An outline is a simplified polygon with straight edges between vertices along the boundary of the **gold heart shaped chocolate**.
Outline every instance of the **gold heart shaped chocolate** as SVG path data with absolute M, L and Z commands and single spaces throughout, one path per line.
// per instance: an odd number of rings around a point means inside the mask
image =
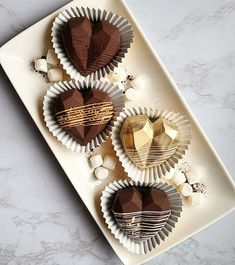
M 176 126 L 167 120 L 162 118 L 152 121 L 145 115 L 128 116 L 123 124 L 120 134 L 120 137 L 122 144 L 124 150 L 127 155 L 133 162 L 138 168 L 143 169 L 159 166 L 174 154 L 179 144 L 179 139 L 178 130 Z
M 74 65 L 79 71 L 82 75 L 86 76 L 105 66 L 109 64 L 114 57 L 118 52 L 120 48 L 120 33 L 117 27 L 104 20 L 94 24 L 86 17 L 79 17 L 70 19 L 63 29 L 62 34 L 62 39 L 65 51 L 68 57 Z
M 145 241 L 156 235 L 165 225 L 171 213 L 168 197 L 165 192 L 155 188 L 149 187 L 130 187 L 128 188 L 122 189 L 116 192 L 112 207 L 112 210 L 116 221 L 121 230 L 131 239 L 138 243 Z
M 81 145 L 85 146 L 100 133 L 104 130 L 107 124 L 113 115 L 113 104 L 111 100 L 108 95 L 104 92 L 93 88 L 91 89 L 80 91 L 76 89 L 71 89 L 64 92 L 59 95 L 55 102 L 54 108 L 57 121 L 61 128 L 62 128 L 78 141 Z

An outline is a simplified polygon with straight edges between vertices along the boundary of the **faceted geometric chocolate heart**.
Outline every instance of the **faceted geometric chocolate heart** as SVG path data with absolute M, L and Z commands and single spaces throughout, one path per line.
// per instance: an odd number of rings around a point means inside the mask
M 133 162 L 138 168 L 143 169 L 159 166 L 174 154 L 179 144 L 178 131 L 177 127 L 170 122 L 162 118 L 160 118 L 153 122 L 145 115 L 128 116 L 123 124 L 120 134 L 120 137 L 122 144 L 124 150 L 127 155 Z
M 109 97 L 105 92 L 97 90 L 93 88 L 92 89 L 81 91 L 74 89 L 68 90 L 60 94 L 57 98 L 55 102 L 55 107 L 54 109 L 56 118 L 61 128 L 62 128 L 73 137 L 82 145 L 85 146 L 100 133 L 104 130 L 107 124 L 113 115 L 113 106 L 112 102 Z
M 68 57 L 74 65 L 81 73 L 82 75 L 86 76 L 105 66 L 109 64 L 110 62 L 118 52 L 120 48 L 120 33 L 118 28 L 106 21 L 101 21 L 98 23 L 94 24 L 86 17 L 78 17 L 69 20 L 65 26 L 62 33 L 62 39 L 65 51 Z
M 155 188 L 149 187 L 131 187 L 123 189 L 117 191 L 113 202 L 112 209 L 116 221 L 120 228 L 126 235 L 137 243 L 140 243 L 149 239 L 157 234 L 165 225 L 171 213 L 169 202 L 167 195 L 165 192 Z

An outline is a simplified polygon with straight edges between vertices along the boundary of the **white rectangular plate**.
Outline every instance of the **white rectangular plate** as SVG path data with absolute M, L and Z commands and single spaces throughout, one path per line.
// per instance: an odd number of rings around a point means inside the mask
M 122 0 L 78 0 L 70 3 L 29 28 L 10 41 L 0 49 L 0 61 L 9 78 L 30 114 L 73 185 L 112 247 L 124 264 L 137 265 L 147 261 L 196 233 L 231 211 L 235 206 L 235 188 L 234 183 L 189 109 L 176 87 L 173 81 L 157 56 L 152 49 L 126 5 Z M 85 156 L 73 153 L 61 145 L 48 131 L 43 120 L 42 109 L 43 98 L 49 86 L 42 77 L 31 69 L 30 61 L 34 58 L 41 57 L 51 47 L 50 34 L 52 23 L 55 17 L 60 11 L 69 6 L 85 6 L 109 10 L 127 18 L 134 28 L 135 34 L 134 42 L 125 60 L 129 72 L 141 77 L 146 80 L 146 86 L 139 90 L 134 106 L 149 106 L 177 111 L 185 115 L 190 121 L 192 125 L 192 143 L 186 157 L 193 165 L 201 165 L 206 167 L 205 180 L 207 187 L 207 197 L 202 205 L 195 207 L 184 206 L 183 214 L 173 233 L 159 246 L 149 254 L 140 256 L 132 254 L 122 247 L 107 228 L 103 219 L 99 206 L 101 191 L 107 183 L 119 177 L 126 178 L 119 164 L 115 174 L 101 185 L 97 185 L 90 175 L 90 171 L 87 165 Z M 101 149 L 105 152 L 112 152 L 110 140 Z

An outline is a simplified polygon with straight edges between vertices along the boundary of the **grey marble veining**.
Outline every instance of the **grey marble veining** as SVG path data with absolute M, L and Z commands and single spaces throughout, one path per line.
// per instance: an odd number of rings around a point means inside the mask
M 55 265 L 90 264 L 105 265 L 120 265 L 120 262 L 104 238 L 75 191 L 69 182 L 30 118 L 1 68 L 0 69 L 0 111 L 1 115 L 0 162 L 0 265 Z M 151 0 L 145 1 L 127 0 L 128 4 L 163 61 L 215 147 L 231 174 L 235 175 L 235 40 L 235 0 L 199 0 L 195 1 L 181 0 Z M 198 264 L 209 265 L 229 265 L 235 264 L 235 234 L 234 230 L 235 214 L 232 213 L 202 232 L 147 263 L 149 265 L 157 264 L 168 265 Z M 20 0 L 0 0 L 0 46 L 8 40 L 38 20 L 69 1 L 62 0 L 52 1 Z

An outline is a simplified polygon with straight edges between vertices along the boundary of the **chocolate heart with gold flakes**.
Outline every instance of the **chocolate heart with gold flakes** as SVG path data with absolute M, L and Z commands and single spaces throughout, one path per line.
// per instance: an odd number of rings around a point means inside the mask
M 104 130 L 107 124 L 113 115 L 113 104 L 109 96 L 104 92 L 93 88 L 79 91 L 78 89 L 72 89 L 65 91 L 59 95 L 55 101 L 54 106 L 54 111 L 56 119 L 60 127 L 68 133 L 75 139 L 83 146 L 87 145 L 88 143 Z
M 126 154 L 133 162 L 138 168 L 143 169 L 159 166 L 169 158 L 175 153 L 179 144 L 179 138 L 178 129 L 176 125 L 169 121 L 165 119 L 160 117 L 155 120 L 150 120 L 147 115 L 134 115 L 126 118 L 124 122 L 120 133 L 120 137 L 122 144 L 124 150 Z
M 166 224 L 169 217 L 171 213 L 170 206 L 167 194 L 163 191 L 156 188 L 150 187 L 131 187 L 123 189 L 117 191 L 113 202 L 112 209 L 115 219 L 118 225 L 125 235 L 126 235 L 132 240 L 137 243 L 140 243 L 149 239 L 155 236 Z

